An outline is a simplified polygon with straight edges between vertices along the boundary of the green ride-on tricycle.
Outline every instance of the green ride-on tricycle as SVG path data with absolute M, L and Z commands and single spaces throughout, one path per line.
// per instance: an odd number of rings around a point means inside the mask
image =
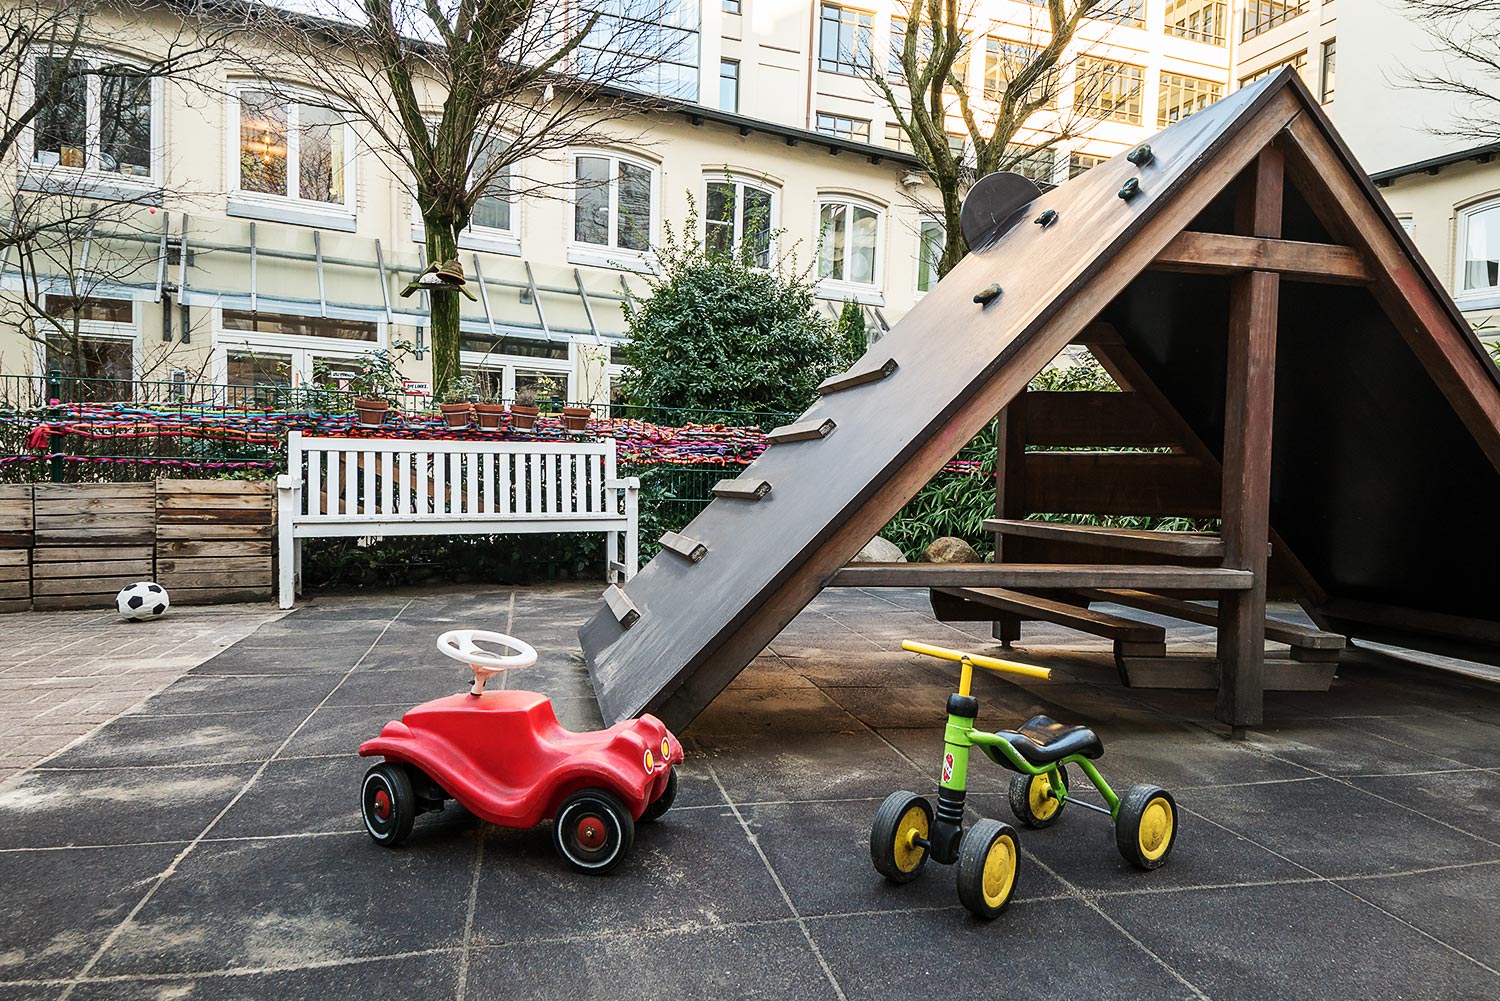
M 892 882 L 905 883 L 915 878 L 929 857 L 942 864 L 956 864 L 958 895 L 964 907 L 982 919 L 997 918 L 1013 897 L 1020 857 L 1018 832 L 1006 823 L 986 817 L 963 829 L 967 773 L 970 749 L 976 747 L 997 764 L 1016 773 L 1009 782 L 1009 804 L 1018 821 L 1031 828 L 1045 828 L 1057 822 L 1068 803 L 1109 816 L 1114 825 L 1116 843 L 1125 860 L 1144 870 L 1156 869 L 1167 862 L 1180 826 L 1174 799 L 1166 790 L 1150 784 L 1135 785 L 1118 797 L 1092 762 L 1103 755 L 1103 744 L 1089 727 L 1064 725 L 1038 715 L 1015 729 L 992 733 L 974 728 L 980 702 L 969 694 L 974 667 L 1044 679 L 1051 677 L 1048 669 L 912 642 L 902 643 L 905 650 L 960 663 L 959 691 L 948 698 L 944 753 L 936 813 L 927 798 L 905 791 L 892 793 L 877 810 L 871 832 L 871 856 L 875 869 Z M 1107 804 L 1107 809 L 1071 795 L 1067 766 L 1075 766 L 1087 776 Z

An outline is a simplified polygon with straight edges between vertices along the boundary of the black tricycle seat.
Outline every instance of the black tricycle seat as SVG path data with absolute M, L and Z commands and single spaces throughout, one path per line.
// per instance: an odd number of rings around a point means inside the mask
M 996 732 L 997 736 L 1007 741 L 1027 762 L 1038 767 L 1053 763 L 1073 755 L 1096 759 L 1102 756 L 1104 749 L 1102 742 L 1095 732 L 1087 726 L 1062 724 L 1044 715 L 1038 715 L 1027 721 L 1015 730 Z M 1000 766 L 1013 769 L 1007 758 L 994 747 L 981 745 L 985 753 Z

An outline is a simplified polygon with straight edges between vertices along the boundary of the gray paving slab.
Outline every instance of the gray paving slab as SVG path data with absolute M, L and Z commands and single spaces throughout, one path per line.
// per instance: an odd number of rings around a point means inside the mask
M 316 599 L 248 634 L 190 672 L 130 716 L 100 715 L 96 733 L 0 790 L 0 998 L 357 998 L 398 985 L 406 997 L 894 997 L 945 991 L 982 997 L 1223 998 L 1500 997 L 1491 928 L 1500 914 L 1500 770 L 1490 770 L 1500 726 L 1500 691 L 1446 680 L 1383 656 L 1354 662 L 1329 693 L 1284 693 L 1269 700 L 1268 724 L 1243 743 L 1224 740 L 1208 693 L 1122 690 L 1103 645 L 1039 624 L 1009 656 L 1055 667 L 1052 683 L 978 677 L 982 726 L 1007 727 L 1037 712 L 1096 726 L 1107 746 L 1100 767 L 1117 788 L 1147 780 L 1172 788 L 1184 810 L 1181 842 L 1168 867 L 1142 874 L 1120 860 L 1105 820 L 1075 808 L 1049 830 L 1024 830 L 1019 899 L 997 923 L 978 923 L 957 905 L 953 870 L 933 863 L 908 886 L 887 885 L 868 864 L 868 823 L 881 798 L 899 787 L 934 794 L 950 667 L 898 651 L 902 637 L 996 652 L 986 624 L 934 624 L 923 591 L 839 591 L 820 597 L 688 731 L 678 804 L 659 824 L 640 826 L 634 855 L 609 878 L 574 876 L 554 855 L 549 827 L 521 832 L 489 827 L 456 806 L 422 818 L 401 850 L 378 849 L 359 829 L 357 745 L 418 700 L 459 690 L 466 679 L 433 649 L 436 632 L 461 626 L 511 631 L 537 644 L 543 662 L 495 683 L 549 692 L 565 726 L 600 725 L 573 634 L 598 599 L 595 584 L 534 589 L 458 588 Z M 970 816 L 1009 818 L 1005 771 L 979 760 L 971 772 Z M 15 682 L 54 700 L 63 686 L 42 672 Z M 1184 630 L 1175 641 L 1201 645 L 1206 631 Z

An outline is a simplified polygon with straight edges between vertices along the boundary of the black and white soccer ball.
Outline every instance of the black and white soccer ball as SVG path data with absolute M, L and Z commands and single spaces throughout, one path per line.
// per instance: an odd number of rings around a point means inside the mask
M 120 615 L 128 620 L 142 620 L 160 616 L 166 612 L 170 603 L 167 591 L 160 585 L 154 582 L 142 581 L 127 585 L 118 592 L 115 604 Z

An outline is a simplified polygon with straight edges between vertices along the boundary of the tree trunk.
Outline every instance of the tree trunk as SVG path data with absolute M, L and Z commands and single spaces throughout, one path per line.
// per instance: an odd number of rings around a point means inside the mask
M 429 328 L 433 368 L 433 391 L 435 398 L 442 398 L 446 392 L 450 381 L 460 375 L 460 293 L 454 289 L 428 293 L 431 322 Z M 452 220 L 424 217 L 427 261 L 440 263 L 457 257 L 455 234 L 457 229 Z
M 943 202 L 945 243 L 942 254 L 938 262 L 938 279 L 946 276 L 966 254 L 968 249 L 963 238 L 960 220 L 962 200 L 955 183 L 951 185 L 940 185 Z

